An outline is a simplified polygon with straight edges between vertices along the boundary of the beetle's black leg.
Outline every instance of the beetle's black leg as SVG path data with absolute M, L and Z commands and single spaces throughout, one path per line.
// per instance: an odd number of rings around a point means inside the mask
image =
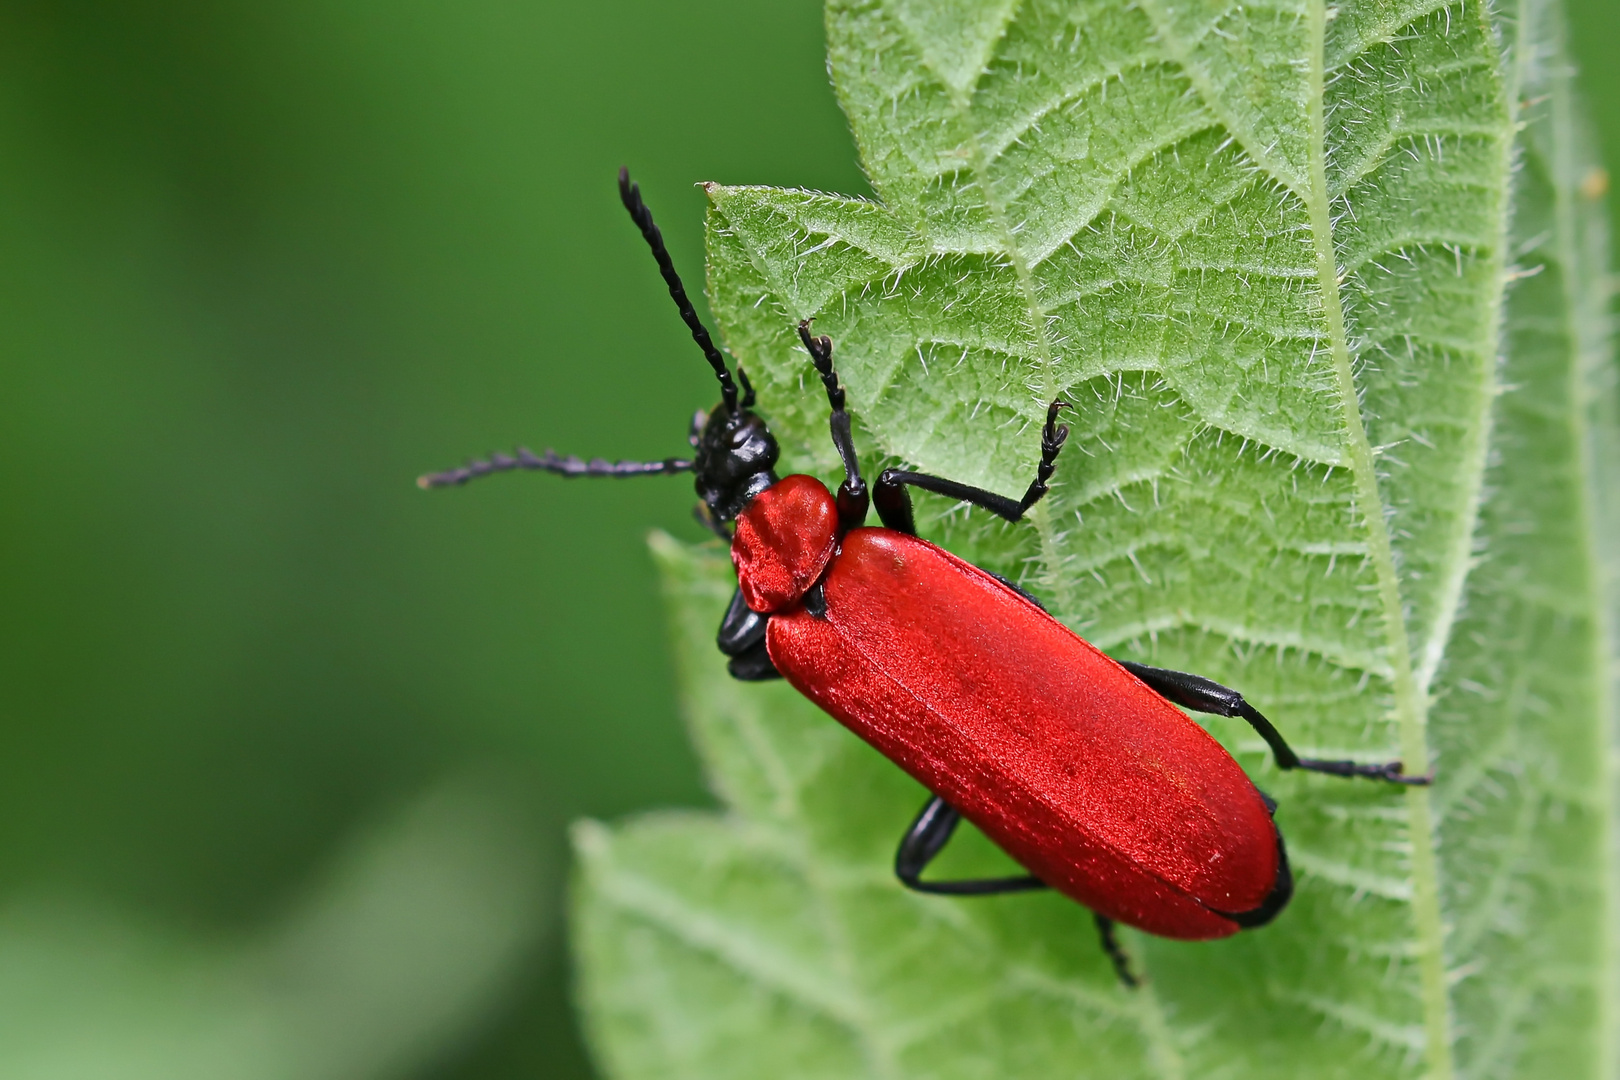
M 734 679 L 747 682 L 769 681 L 783 677 L 770 658 L 764 640 L 760 640 L 757 644 L 730 659 L 727 665 L 727 671 Z
M 1100 914 L 1093 913 L 1103 950 L 1112 963 L 1120 980 L 1126 987 L 1135 989 L 1141 982 L 1131 969 L 1128 956 L 1117 940 L 1115 921 Z
M 769 616 L 755 612 L 748 608 L 739 587 L 734 593 L 717 633 L 716 644 L 721 652 L 730 658 L 727 671 L 739 681 L 764 681 L 782 677 L 768 656 L 765 639 Z
M 721 652 L 728 656 L 738 656 L 764 641 L 767 626 L 768 616 L 752 610 L 746 605 L 740 585 L 735 591 L 722 620 L 717 634 L 716 645 Z
M 1047 611 L 1045 604 L 1028 591 L 1011 580 L 999 574 L 988 571 L 983 571 L 1032 603 L 1044 612 Z
M 991 895 L 1047 888 L 1045 883 L 1030 875 L 1004 878 L 929 882 L 920 880 L 921 873 L 946 845 L 960 821 L 960 814 L 941 797 L 933 796 L 925 805 L 901 842 L 895 861 L 896 874 L 905 886 L 919 892 L 952 895 Z M 1123 984 L 1133 988 L 1140 984 L 1131 970 L 1128 956 L 1118 942 L 1113 920 L 1097 913 L 1095 918 L 1102 946 Z
M 909 535 L 916 535 L 916 531 L 911 499 L 903 485 L 891 481 L 890 471 L 886 470 L 879 477 L 872 490 L 872 502 L 884 527 Z
M 1344 760 L 1325 760 L 1300 758 L 1265 716 L 1246 702 L 1239 692 L 1198 676 L 1121 660 L 1121 665 L 1159 694 L 1174 703 L 1194 711 L 1230 717 L 1242 717 L 1263 738 L 1272 750 L 1278 767 L 1285 770 L 1298 769 L 1344 777 L 1363 777 L 1408 785 L 1427 785 L 1433 782 L 1433 773 L 1417 776 L 1403 774 L 1401 761 L 1367 764 Z
M 1033 876 L 930 882 L 922 881 L 920 875 L 948 842 L 960 821 L 960 814 L 939 796 L 932 796 L 915 819 L 900 843 L 895 860 L 895 872 L 900 881 L 909 888 L 920 892 L 953 895 L 990 895 L 1046 888 L 1046 884 Z
M 1015 523 L 1047 493 L 1049 481 L 1055 468 L 1055 461 L 1069 433 L 1067 426 L 1055 424 L 1057 413 L 1067 403 L 1055 400 L 1049 407 L 1041 438 L 1041 457 L 1036 476 L 1021 499 L 1017 500 L 982 489 L 928 474 L 892 469 L 883 471 L 874 487 L 873 500 L 886 527 L 908 533 L 915 533 L 909 496 L 904 490 L 904 486 L 912 486 L 962 501 L 986 510 Z
M 473 460 L 463 467 L 419 476 L 418 487 L 427 488 L 461 485 L 472 479 L 496 473 L 521 469 L 544 471 L 567 477 L 625 477 L 649 475 L 663 475 L 692 471 L 693 461 L 671 458 L 653 462 L 623 461 L 610 462 L 600 458 L 587 461 L 571 455 L 562 458 L 549 448 L 541 455 L 536 455 L 526 447 L 519 447 L 514 456 L 496 452 L 486 460 Z
M 850 418 L 846 408 L 846 395 L 839 383 L 832 362 L 832 340 L 826 336 L 813 336 L 810 331 L 810 319 L 800 321 L 798 329 L 802 341 L 824 385 L 831 409 L 830 422 L 831 437 L 843 464 L 845 478 L 836 495 L 841 529 L 846 530 L 858 527 L 864 522 L 869 504 L 868 490 L 860 471 L 852 436 Z

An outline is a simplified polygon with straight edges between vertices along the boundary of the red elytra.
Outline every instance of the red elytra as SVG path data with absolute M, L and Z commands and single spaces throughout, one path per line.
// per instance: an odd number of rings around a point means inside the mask
M 771 615 L 766 636 L 770 659 L 794 687 L 946 801 L 1037 877 L 1099 914 L 1171 939 L 1199 940 L 1226 937 L 1243 928 L 1228 915 L 1252 912 L 1266 901 L 1279 877 L 1278 835 L 1264 800 L 1247 775 L 1211 735 L 1129 672 L 1003 582 L 922 539 L 886 528 L 855 528 L 835 541 L 836 503 L 826 487 L 813 477 L 794 475 L 765 491 L 740 514 L 731 554 L 749 607 Z M 825 616 L 806 610 L 804 595 L 824 572 Z

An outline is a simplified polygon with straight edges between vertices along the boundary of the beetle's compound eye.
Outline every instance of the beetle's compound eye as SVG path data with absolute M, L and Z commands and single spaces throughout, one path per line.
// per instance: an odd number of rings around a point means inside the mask
M 762 450 L 766 443 L 772 441 L 768 428 L 763 419 L 750 413 L 744 413 L 732 424 L 727 427 L 726 438 L 730 452 L 734 454 L 742 454 L 750 458 L 757 456 Z
M 752 414 L 744 414 L 737 423 L 727 431 L 727 454 L 729 461 L 728 467 L 738 477 L 771 468 L 775 463 L 779 453 L 778 447 L 764 420 Z
M 706 411 L 699 409 L 693 415 L 689 429 L 688 441 L 691 446 L 698 447 L 702 433 L 708 422 L 709 415 Z
M 728 426 L 727 435 L 729 445 L 734 449 L 745 445 L 754 435 L 756 431 L 761 425 L 758 418 L 748 413 L 742 413 L 734 418 L 733 422 Z

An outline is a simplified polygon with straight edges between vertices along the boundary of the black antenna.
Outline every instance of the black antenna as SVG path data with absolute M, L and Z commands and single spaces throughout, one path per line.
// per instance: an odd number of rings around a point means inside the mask
M 610 462 L 597 458 L 586 461 L 572 455 L 562 457 L 549 448 L 541 455 L 536 455 L 526 447 L 519 447 L 514 456 L 496 452 L 487 459 L 470 461 L 464 467 L 422 475 L 416 482 L 423 489 L 459 485 L 484 476 L 518 469 L 544 471 L 567 477 L 622 477 L 668 474 L 692 471 L 693 461 L 671 458 L 653 462 L 623 461 Z
M 619 186 L 622 201 L 649 245 L 672 297 L 694 340 L 702 350 L 720 382 L 723 401 L 729 412 L 736 412 L 738 405 L 738 389 L 721 354 L 691 303 L 650 212 L 642 200 L 638 185 L 631 182 L 627 168 L 622 167 L 619 173 Z

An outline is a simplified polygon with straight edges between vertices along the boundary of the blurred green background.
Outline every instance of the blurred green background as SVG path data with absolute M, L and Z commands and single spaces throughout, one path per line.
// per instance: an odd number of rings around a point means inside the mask
M 672 704 L 662 619 L 644 536 L 655 525 L 696 539 L 685 480 L 572 483 L 529 475 L 424 495 L 415 474 L 521 442 L 594 456 L 659 457 L 682 451 L 687 416 L 716 396 L 612 187 L 621 162 L 641 180 L 691 286 L 701 282 L 701 179 L 867 191 L 827 80 L 815 0 L 555 3 L 326 0 L 89 3 L 0 1 L 0 982 L 0 1075 L 8 1078 L 587 1077 L 570 1015 L 560 901 L 568 820 L 707 800 Z M 1606 145 L 1620 148 L 1620 4 L 1576 0 L 1574 42 Z

